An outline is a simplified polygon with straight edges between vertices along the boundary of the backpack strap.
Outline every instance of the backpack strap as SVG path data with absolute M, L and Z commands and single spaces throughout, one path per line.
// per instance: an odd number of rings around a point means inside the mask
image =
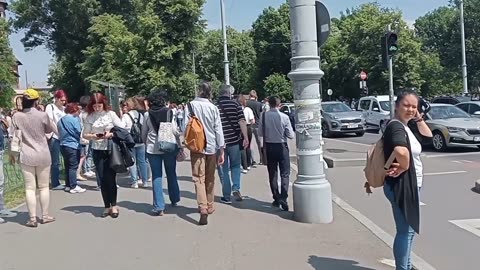
M 187 103 L 187 106 L 189 110 L 189 116 L 191 117 L 195 117 L 195 112 L 194 114 L 193 105 L 192 107 L 191 103 Z

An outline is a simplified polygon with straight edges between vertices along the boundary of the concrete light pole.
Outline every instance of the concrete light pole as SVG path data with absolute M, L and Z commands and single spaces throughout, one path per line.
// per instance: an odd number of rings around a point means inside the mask
M 292 70 L 287 76 L 293 81 L 293 87 L 296 111 L 296 140 L 298 164 L 298 171 L 297 178 L 293 186 L 294 216 L 296 221 L 308 223 L 329 223 L 333 221 L 332 200 L 331 186 L 325 176 L 322 145 L 319 81 L 324 74 L 319 67 L 320 60 L 317 41 L 315 0 L 290 0 L 290 11 L 292 35 L 292 56 L 291 60 Z
M 468 93 L 468 77 L 467 73 L 466 52 L 465 39 L 464 18 L 464 2 L 465 1 L 461 0 L 459 2 L 460 8 L 459 6 L 460 12 L 460 17 L 461 37 L 462 57 L 462 68 L 463 88 L 463 93 L 466 94 Z
M 229 63 L 228 56 L 227 34 L 226 27 L 225 10 L 224 1 L 225 0 L 220 0 L 221 10 L 221 20 L 223 36 L 224 57 L 224 77 L 225 83 L 226 85 L 230 85 Z

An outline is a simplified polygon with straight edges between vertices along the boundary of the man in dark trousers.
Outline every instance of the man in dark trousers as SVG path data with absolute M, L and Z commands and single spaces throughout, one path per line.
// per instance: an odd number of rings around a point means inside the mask
M 294 139 L 294 134 L 289 117 L 285 114 L 279 111 L 280 103 L 279 97 L 275 96 L 269 98 L 270 111 L 264 112 L 260 118 L 259 125 L 259 132 L 260 136 L 264 136 L 266 151 L 267 167 L 269 175 L 269 181 L 274 202 L 271 204 L 276 207 L 280 206 L 283 210 L 288 211 L 289 207 L 287 202 L 289 185 L 290 169 L 289 149 L 287 143 L 289 139 Z M 280 193 L 278 186 L 278 169 L 280 169 L 281 184 Z
M 259 140 L 258 127 L 259 127 L 257 123 L 259 122 L 260 114 L 261 116 L 263 104 L 260 101 L 259 103 L 257 93 L 255 90 L 251 90 L 249 94 L 249 99 L 247 102 L 246 107 L 249 107 L 253 111 L 255 119 L 255 123 L 253 124 L 252 125 L 253 134 L 257 145 L 258 151 L 260 158 L 260 163 L 263 164 L 262 156 L 261 151 L 262 143 L 260 139 Z M 255 166 L 256 162 L 254 161 L 252 156 L 253 166 Z

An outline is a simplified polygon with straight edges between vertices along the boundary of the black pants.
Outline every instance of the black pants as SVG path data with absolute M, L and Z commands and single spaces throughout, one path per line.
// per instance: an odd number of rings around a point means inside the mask
M 252 125 L 247 125 L 248 145 L 248 147 L 242 150 L 241 151 L 241 156 L 242 166 L 244 170 L 247 170 L 247 168 L 252 166 L 253 162 L 251 148 L 252 137 L 253 133 L 253 129 Z
M 98 150 L 93 150 L 93 158 L 96 169 L 97 176 L 100 180 L 102 197 L 103 199 L 105 208 L 109 208 L 116 205 L 117 201 L 117 191 L 116 176 L 116 172 L 110 168 L 110 156 L 108 151 Z
M 61 146 L 60 150 L 64 160 L 66 176 L 65 186 L 70 188 L 73 189 L 77 186 L 77 172 L 79 164 L 80 158 L 80 149 L 76 149 L 65 146 Z
M 268 162 L 267 163 L 267 167 L 269 175 L 269 181 L 273 198 L 276 201 L 282 200 L 287 201 L 288 196 L 290 169 L 289 151 L 287 143 L 266 143 L 266 149 Z M 281 185 L 281 190 L 279 193 L 278 180 L 278 169 L 280 169 Z

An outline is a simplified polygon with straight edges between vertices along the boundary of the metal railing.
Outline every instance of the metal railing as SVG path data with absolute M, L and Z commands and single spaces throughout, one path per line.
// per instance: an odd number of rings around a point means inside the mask
M 3 169 L 5 180 L 4 192 L 7 193 L 12 190 L 22 187 L 24 184 L 24 180 L 22 172 L 19 164 L 18 163 L 14 164 L 11 164 L 9 157 L 9 153 L 8 144 L 6 144 L 6 146 L 4 150 L 3 155 L 1 158 L 3 158 Z M 4 140 L 7 141 L 7 139 Z

